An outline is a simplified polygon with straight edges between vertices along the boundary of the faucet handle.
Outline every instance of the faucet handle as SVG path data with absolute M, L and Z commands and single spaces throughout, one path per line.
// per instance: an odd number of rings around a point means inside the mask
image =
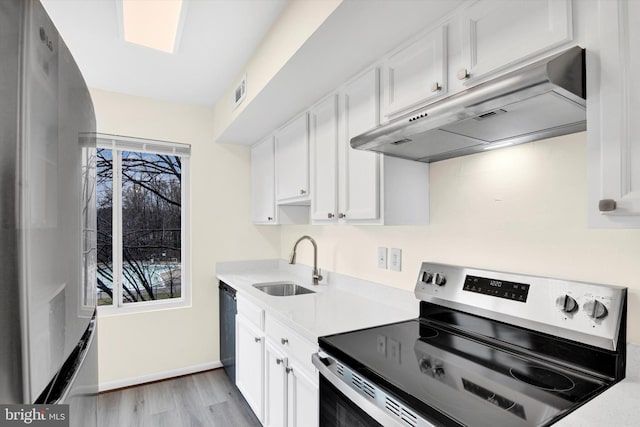
M 313 275 L 313 281 L 316 285 L 321 281 L 323 280 L 323 277 L 321 273 L 321 269 L 318 268 L 316 272 Z

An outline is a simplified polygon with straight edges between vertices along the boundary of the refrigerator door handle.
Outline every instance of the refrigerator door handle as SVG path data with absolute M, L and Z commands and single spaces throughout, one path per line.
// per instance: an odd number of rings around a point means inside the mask
M 83 364 L 95 338 L 96 310 L 93 315 L 85 332 L 75 348 L 52 380 L 36 400 L 34 404 L 55 404 L 62 403 L 66 400 L 80 369 Z

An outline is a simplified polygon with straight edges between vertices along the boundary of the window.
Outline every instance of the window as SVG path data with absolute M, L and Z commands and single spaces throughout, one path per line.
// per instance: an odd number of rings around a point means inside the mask
M 98 305 L 119 308 L 181 304 L 187 301 L 188 289 L 188 193 L 189 157 L 190 149 L 188 145 L 105 135 L 99 135 L 98 142 L 96 177 L 97 183 L 97 281 Z

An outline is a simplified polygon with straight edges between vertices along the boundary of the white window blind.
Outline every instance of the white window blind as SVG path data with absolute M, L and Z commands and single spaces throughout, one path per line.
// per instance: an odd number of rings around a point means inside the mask
M 176 155 L 186 157 L 190 157 L 191 146 L 188 144 L 131 137 L 97 133 L 97 147 L 116 150 L 143 152 L 168 155 Z

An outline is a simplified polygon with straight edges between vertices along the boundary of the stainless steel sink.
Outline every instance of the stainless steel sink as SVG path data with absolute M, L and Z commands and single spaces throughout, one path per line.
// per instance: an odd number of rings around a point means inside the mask
M 265 283 L 257 283 L 252 286 L 257 289 L 269 295 L 274 296 L 289 296 L 300 295 L 304 294 L 315 293 L 315 291 L 309 289 L 296 284 L 292 282 L 269 282 Z

